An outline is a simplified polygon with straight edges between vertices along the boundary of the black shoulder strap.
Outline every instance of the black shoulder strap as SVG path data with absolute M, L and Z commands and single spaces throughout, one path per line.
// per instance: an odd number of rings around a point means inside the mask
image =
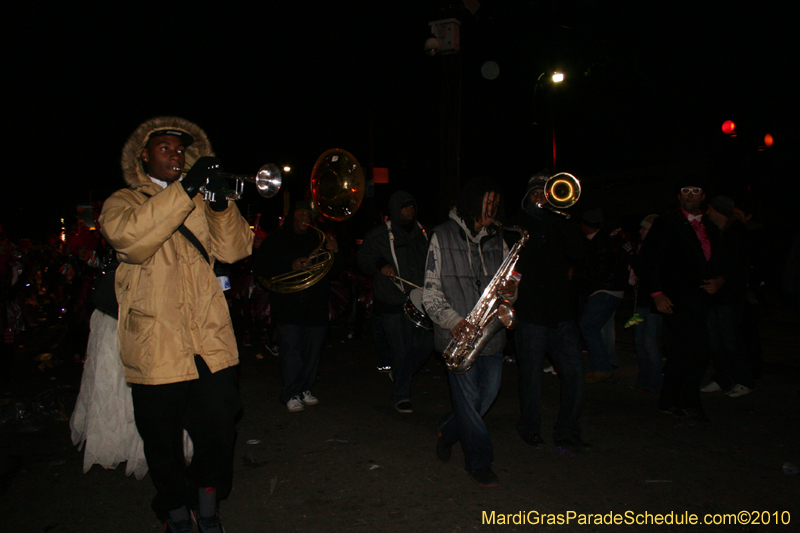
M 198 250 L 204 258 L 206 262 L 210 264 L 209 256 L 206 250 L 202 244 L 194 234 L 183 224 L 178 227 L 178 231 L 188 239 Z
M 210 264 L 210 259 L 208 254 L 204 246 L 194 234 L 182 223 L 178 228 L 178 230 L 188 241 L 194 245 L 201 254 L 206 261 L 206 262 Z M 150 199 L 151 195 L 142 191 L 138 191 Z

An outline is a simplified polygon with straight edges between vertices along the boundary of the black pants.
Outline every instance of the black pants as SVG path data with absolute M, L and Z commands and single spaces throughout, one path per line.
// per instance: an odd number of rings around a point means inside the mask
M 708 314 L 709 308 L 703 298 L 692 302 L 681 302 L 681 312 L 676 304 L 675 313 L 665 315 L 664 323 L 672 335 L 672 346 L 663 369 L 664 377 L 658 408 L 665 410 L 672 407 L 685 408 L 702 408 L 699 389 L 708 366 L 710 348 L 708 326 Z
M 183 506 L 196 507 L 199 487 L 216 487 L 218 501 L 227 497 L 231 490 L 233 469 L 233 455 L 235 439 L 235 417 L 241 408 L 236 382 L 236 367 L 231 367 L 212 374 L 201 356 L 194 356 L 200 379 L 163 385 L 131 385 L 136 425 L 142 438 L 149 471 L 157 493 L 151 505 L 160 519 L 166 519 L 169 511 Z M 190 467 L 186 466 L 183 448 L 183 429 L 189 433 L 195 448 Z

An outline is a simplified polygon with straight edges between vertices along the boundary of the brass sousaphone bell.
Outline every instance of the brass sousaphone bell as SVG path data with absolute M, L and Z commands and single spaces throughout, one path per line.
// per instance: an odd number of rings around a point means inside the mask
M 334 148 L 326 151 L 317 160 L 312 171 L 311 182 L 311 191 L 314 204 L 323 216 L 333 221 L 343 221 L 354 215 L 363 200 L 365 183 L 362 169 L 355 157 L 343 149 Z
M 313 204 L 325 218 L 336 221 L 344 221 L 354 215 L 363 200 L 365 184 L 362 168 L 354 156 L 345 150 L 336 148 L 325 151 L 317 160 L 312 171 L 310 184 Z M 313 285 L 325 276 L 332 266 L 333 260 L 332 254 L 326 248 L 327 235 L 316 226 L 309 226 L 320 234 L 319 246 L 309 255 L 306 266 L 307 270 L 293 271 L 275 276 L 269 279 L 263 278 L 258 279 L 267 289 L 281 293 L 291 293 L 303 290 Z

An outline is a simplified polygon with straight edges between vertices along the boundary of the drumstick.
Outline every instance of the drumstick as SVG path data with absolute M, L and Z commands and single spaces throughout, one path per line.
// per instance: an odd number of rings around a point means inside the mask
M 396 276 L 396 279 L 404 283 L 406 283 L 418 289 L 422 290 L 423 288 L 413 283 L 398 276 Z

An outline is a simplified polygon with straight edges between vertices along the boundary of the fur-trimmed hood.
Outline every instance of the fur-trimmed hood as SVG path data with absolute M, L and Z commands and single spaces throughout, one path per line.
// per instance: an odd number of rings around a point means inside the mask
M 185 119 L 178 117 L 165 116 L 152 118 L 141 124 L 131 135 L 124 146 L 121 159 L 121 165 L 125 181 L 132 189 L 143 184 L 151 183 L 144 169 L 140 156 L 152 132 L 163 129 L 176 129 L 188 133 L 194 137 L 194 143 L 185 151 L 186 167 L 191 167 L 197 159 L 203 156 L 214 156 L 211 145 L 204 131 L 195 124 Z

